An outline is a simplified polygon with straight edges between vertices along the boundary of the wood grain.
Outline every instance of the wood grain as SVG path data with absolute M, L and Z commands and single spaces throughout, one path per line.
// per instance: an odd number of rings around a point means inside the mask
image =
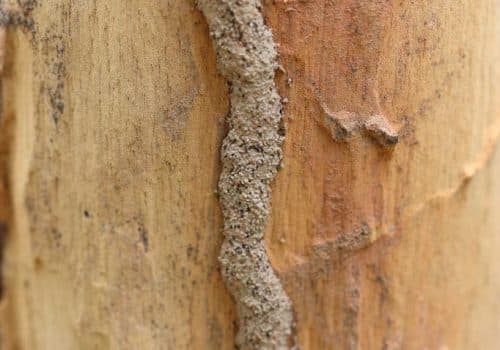
M 500 233 L 498 210 L 500 203 L 499 183 L 500 155 L 497 148 L 500 124 L 499 57 L 498 2 L 446 1 L 342 1 L 275 1 L 267 7 L 267 16 L 280 48 L 282 67 L 281 92 L 289 101 L 285 113 L 288 123 L 285 145 L 285 168 L 280 174 L 274 190 L 273 221 L 266 236 L 273 263 L 280 271 L 297 316 L 298 343 L 305 349 L 452 349 L 493 348 L 498 347 L 500 271 L 497 256 Z M 325 124 L 324 105 L 334 114 L 350 113 L 364 119 L 381 114 L 400 134 L 399 142 L 391 149 L 382 148 L 360 132 L 342 142 L 336 141 Z M 338 242 L 348 240 L 350 249 L 339 249 Z M 374 242 L 367 247 L 365 236 Z
M 223 120 L 228 108 L 225 83 L 218 77 L 204 19 L 191 3 L 183 1 L 90 2 L 70 1 L 43 1 L 33 10 L 34 32 L 29 32 L 20 27 L 9 30 L 8 65 L 4 86 L 8 112 L 15 115 L 16 125 L 12 173 L 16 231 L 9 237 L 5 270 L 9 305 L 15 315 L 16 343 L 20 349 L 168 349 L 231 348 L 234 338 L 233 305 L 218 272 L 217 256 L 221 242 L 219 206 L 215 192 L 219 171 L 219 148 L 224 130 Z
M 499 1 L 275 0 L 265 2 L 264 13 L 279 45 L 281 70 L 277 79 L 284 100 L 287 131 L 284 147 L 284 166 L 273 186 L 272 217 L 266 234 L 267 251 L 292 301 L 296 320 L 296 341 L 304 349 L 497 349 L 500 314 L 500 267 L 497 256 L 500 245 L 500 155 L 498 144 L 500 130 Z M 12 141 L 7 141 L 8 157 L 1 170 L 9 175 L 8 190 L 0 196 L 0 219 L 10 223 L 3 267 L 4 289 L 2 310 L 6 349 L 233 349 L 236 326 L 235 308 L 218 272 L 217 255 L 222 241 L 220 209 L 215 191 L 220 169 L 219 149 L 225 130 L 223 120 L 228 110 L 227 85 L 217 74 L 215 58 L 204 19 L 190 0 L 88 2 L 44 0 L 32 10 L 33 27 L 20 26 L 8 28 L 3 85 L 3 115 L 12 119 Z M 378 115 L 399 135 L 394 146 L 383 146 L 360 128 L 341 141 L 332 134 L 331 121 L 348 115 L 362 121 Z

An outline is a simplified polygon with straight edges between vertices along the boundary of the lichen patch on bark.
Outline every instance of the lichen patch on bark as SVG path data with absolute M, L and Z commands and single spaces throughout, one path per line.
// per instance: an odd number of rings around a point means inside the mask
M 224 240 L 219 257 L 222 274 L 229 290 L 236 301 L 239 317 L 239 330 L 236 341 L 240 349 L 288 349 L 293 320 L 291 303 L 269 261 L 264 245 L 263 238 L 270 209 L 271 192 L 270 186 L 281 164 L 283 134 L 281 130 L 282 106 L 274 81 L 275 71 L 277 67 L 277 54 L 270 30 L 265 26 L 261 10 L 261 2 L 256 0 L 198 0 L 198 6 L 206 17 L 216 50 L 219 71 L 227 79 L 230 89 L 231 112 L 228 118 L 229 132 L 223 142 L 221 153 L 222 169 L 219 184 L 219 192 L 224 221 Z

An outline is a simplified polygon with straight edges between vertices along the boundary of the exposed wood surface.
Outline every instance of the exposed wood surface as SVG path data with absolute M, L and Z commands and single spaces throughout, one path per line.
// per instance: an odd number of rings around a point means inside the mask
M 12 173 L 16 231 L 9 236 L 5 267 L 8 301 L 16 327 L 15 341 L 21 349 L 193 349 L 230 347 L 234 338 L 233 305 L 218 273 L 217 255 L 221 241 L 219 208 L 215 192 L 219 169 L 219 149 L 223 131 L 223 120 L 228 108 L 225 83 L 218 77 L 204 19 L 192 4 L 185 1 L 143 1 L 117 2 L 42 1 L 33 12 L 34 33 L 19 27 L 8 31 L 8 57 L 4 87 L 7 113 L 15 115 L 16 123 Z
M 283 277 L 296 312 L 299 343 L 306 349 L 486 349 L 499 347 L 500 313 L 500 266 L 498 258 L 500 239 L 500 153 L 497 146 L 500 128 L 499 53 L 499 1 L 328 1 L 276 1 L 276 5 L 267 7 L 269 22 L 280 45 L 281 63 L 286 73 L 282 77 L 282 93 L 290 102 L 285 114 L 288 124 L 285 146 L 285 168 L 278 177 L 274 192 L 272 224 L 269 229 L 268 244 L 275 265 Z M 400 133 L 399 142 L 390 149 L 383 148 L 364 134 L 356 133 L 342 142 L 334 141 L 327 118 L 341 118 L 346 111 L 366 119 L 373 115 L 382 115 Z M 340 242 L 348 240 L 349 249 L 338 248 Z M 366 248 L 366 240 L 374 242 Z
M 291 298 L 296 319 L 296 342 L 304 349 L 491 349 L 500 347 L 500 263 L 500 153 L 498 145 L 500 130 L 500 4 L 497 0 L 369 1 L 357 0 L 265 1 L 264 11 L 279 48 L 282 69 L 277 79 L 285 104 L 287 131 L 284 147 L 284 166 L 273 186 L 272 216 L 266 237 L 269 256 Z M 3 263 L 2 338 L 7 349 L 233 349 L 236 328 L 234 305 L 219 275 L 217 257 L 222 240 L 220 209 L 215 191 L 220 169 L 219 149 L 225 130 L 223 120 L 228 111 L 227 86 L 219 76 L 205 21 L 190 0 L 94 1 L 40 0 L 29 15 L 32 22 L 8 28 L 3 75 L 3 120 L 0 147 L 0 175 L 9 174 L 0 187 L 0 220 L 8 233 Z

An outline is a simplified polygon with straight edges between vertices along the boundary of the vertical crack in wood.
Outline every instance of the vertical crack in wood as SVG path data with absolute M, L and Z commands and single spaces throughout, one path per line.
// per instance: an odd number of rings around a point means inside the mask
M 8 232 L 10 216 L 10 197 L 9 184 L 8 169 L 10 138 L 10 124 L 5 115 L 3 105 L 3 87 L 0 80 L 0 163 L 0 267 L 0 300 L 3 299 L 4 289 L 3 266 L 5 242 Z M 6 27 L 0 25 L 0 79 L 2 77 L 5 47 Z
M 12 169 L 14 160 L 13 149 L 15 136 L 14 129 L 17 122 L 17 116 L 11 105 L 13 91 L 7 91 L 4 87 L 4 77 L 12 75 L 12 52 L 7 52 L 7 47 L 12 50 L 12 43 L 8 44 L 8 34 L 10 30 L 19 28 L 24 32 L 34 35 L 35 29 L 32 13 L 38 0 L 0 0 L 0 300 L 2 304 L 0 319 L 0 338 L 2 348 L 19 348 L 19 338 L 15 323 L 17 322 L 12 310 L 13 304 L 12 296 L 15 292 L 16 286 L 11 286 L 13 270 L 6 270 L 6 261 L 7 245 L 14 233 L 12 229 L 15 225 L 14 210 L 14 185 L 12 175 Z
M 198 0 L 198 6 L 205 15 L 216 51 L 219 71 L 227 79 L 230 90 L 231 113 L 228 117 L 229 132 L 223 142 L 221 153 L 222 169 L 219 184 L 219 192 L 224 221 L 223 233 L 225 238 L 219 257 L 222 275 L 229 290 L 236 302 L 239 316 L 239 329 L 236 341 L 238 347 L 244 349 L 288 349 L 293 320 L 291 303 L 269 261 L 263 239 L 270 210 L 271 192 L 270 186 L 280 166 L 282 155 L 281 147 L 284 135 L 282 124 L 282 105 L 274 80 L 277 63 L 277 53 L 270 30 L 265 26 L 261 10 L 261 2 L 257 0 Z
M 10 346 L 10 342 L 12 337 L 12 331 L 8 322 L 8 312 L 6 309 L 6 299 L 5 256 L 6 244 L 12 223 L 12 206 L 11 195 L 10 172 L 11 146 L 13 123 L 13 118 L 5 112 L 4 104 L 3 73 L 4 61 L 6 46 L 6 26 L 0 23 L 0 301 L 2 305 L 2 311 L 0 317 L 0 339 L 2 348 Z

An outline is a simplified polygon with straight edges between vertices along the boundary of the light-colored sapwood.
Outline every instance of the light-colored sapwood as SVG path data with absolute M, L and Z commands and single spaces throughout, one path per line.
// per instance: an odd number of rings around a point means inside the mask
M 500 6 L 497 1 L 276 0 L 263 2 L 265 17 L 279 47 L 281 67 L 276 79 L 285 104 L 286 136 L 284 146 L 284 166 L 273 185 L 272 213 L 266 236 L 268 254 L 292 302 L 296 324 L 296 342 L 305 349 L 496 349 L 500 327 L 500 154 L 498 144 L 500 129 Z M 93 1 L 43 0 L 28 15 L 32 21 L 8 28 L 2 82 L 2 127 L 0 147 L 0 231 L 6 234 L 3 258 L 2 341 L 5 349 L 233 349 L 236 330 L 236 310 L 219 274 L 217 258 L 222 240 L 220 211 L 216 190 L 220 167 L 219 153 L 229 106 L 226 82 L 217 73 L 215 56 L 205 20 L 192 1 L 180 0 Z

